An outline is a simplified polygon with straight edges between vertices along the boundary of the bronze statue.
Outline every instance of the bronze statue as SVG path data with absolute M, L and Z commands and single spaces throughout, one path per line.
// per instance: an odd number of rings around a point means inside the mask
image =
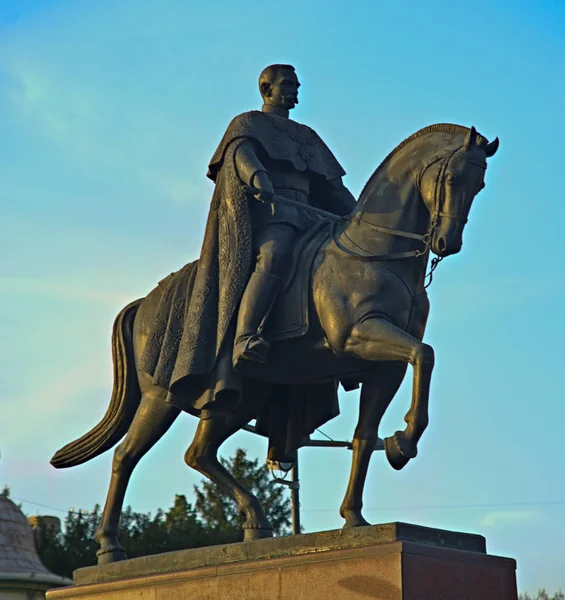
M 435 254 L 432 271 L 442 258 L 459 252 L 471 202 L 483 186 L 487 160 L 498 149 L 498 139 L 490 142 L 471 128 L 448 124 L 433 125 L 416 132 L 391 152 L 371 177 L 356 203 L 341 181 L 344 171 L 314 131 L 287 118 L 296 101 L 299 84 L 292 66 L 276 65 L 267 68 L 259 78 L 264 110 L 241 114 L 232 121 L 210 164 L 209 174 L 216 184 L 200 259 L 166 278 L 149 295 L 126 306 L 116 318 L 113 332 L 114 390 L 106 416 L 94 429 L 57 452 L 51 462 L 57 469 L 78 465 L 104 452 L 126 437 L 115 450 L 110 489 L 97 535 L 99 564 L 127 558 L 117 539 L 120 514 L 129 478 L 138 461 L 165 433 L 182 410 L 200 418 L 195 437 L 185 456 L 186 463 L 218 484 L 245 514 L 244 539 L 272 536 L 272 528 L 256 498 L 225 470 L 216 457 L 220 444 L 255 418 L 257 430 L 269 437 L 269 459 L 286 462 L 315 429 L 338 414 L 337 389 L 362 386 L 359 419 L 353 442 L 353 461 L 349 484 L 340 512 L 348 528 L 367 524 L 361 513 L 363 487 L 382 416 L 398 390 L 409 362 L 413 367 L 413 395 L 404 430 L 384 440 L 387 459 L 395 469 L 402 469 L 417 453 L 418 442 L 428 423 L 428 395 L 434 361 L 433 348 L 422 342 L 429 309 L 425 278 L 431 251 Z
M 253 247 L 257 257 L 255 267 L 242 297 L 238 314 L 233 361 L 235 369 L 243 359 L 261 363 L 266 361 L 269 345 L 260 332 L 281 286 L 286 267 L 291 263 L 293 246 L 298 235 L 312 225 L 312 216 L 299 207 L 273 202 L 273 195 L 326 208 L 340 216 L 350 213 L 355 204 L 355 199 L 342 183 L 343 170 L 323 143 L 311 129 L 289 120 L 289 112 L 297 103 L 299 83 L 294 68 L 289 65 L 271 65 L 261 73 L 259 85 L 264 104 L 261 113 L 254 112 L 241 115 L 232 123 L 212 162 L 214 170 L 218 168 L 224 150 L 234 139 L 236 130 L 241 136 L 235 150 L 235 167 L 242 181 L 258 191 L 254 195 L 259 202 L 250 203 Z

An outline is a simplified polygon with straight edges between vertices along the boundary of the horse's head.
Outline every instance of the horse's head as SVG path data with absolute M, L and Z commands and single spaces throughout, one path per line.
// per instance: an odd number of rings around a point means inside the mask
M 484 176 L 486 168 L 486 159 L 494 155 L 498 148 L 499 142 L 497 137 L 491 144 L 472 127 L 468 132 L 463 144 L 449 149 L 447 153 L 433 158 L 424 168 L 420 176 L 420 193 L 430 214 L 431 250 L 440 257 L 445 257 L 459 252 L 462 246 L 462 235 L 474 197 L 484 186 Z

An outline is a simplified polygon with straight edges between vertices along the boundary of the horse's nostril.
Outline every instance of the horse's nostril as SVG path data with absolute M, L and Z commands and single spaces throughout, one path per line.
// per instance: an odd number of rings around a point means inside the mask
M 445 237 L 441 237 L 438 241 L 438 250 L 441 252 L 445 252 L 447 248 L 447 241 Z

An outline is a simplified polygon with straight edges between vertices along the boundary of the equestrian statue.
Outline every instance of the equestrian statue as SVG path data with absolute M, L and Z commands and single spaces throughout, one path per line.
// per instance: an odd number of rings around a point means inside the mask
M 164 435 L 182 411 L 199 417 L 195 438 L 185 454 L 186 463 L 214 482 L 235 501 L 244 518 L 244 540 L 272 537 L 272 527 L 257 499 L 220 464 L 216 453 L 223 442 L 255 418 L 257 430 L 269 438 L 268 460 L 287 462 L 317 428 L 339 414 L 338 388 L 350 390 L 361 386 L 359 420 L 354 434 L 351 476 L 340 511 L 347 528 L 368 525 L 362 514 L 362 495 L 370 458 L 377 442 L 380 421 L 399 388 L 409 364 L 413 367 L 412 401 L 405 418 L 406 427 L 385 440 L 386 457 L 394 469 L 401 469 L 417 455 L 417 444 L 428 424 L 428 399 L 434 360 L 433 348 L 422 341 L 429 311 L 426 275 L 432 252 L 431 272 L 441 259 L 461 251 L 463 230 L 475 195 L 483 188 L 487 161 L 498 150 L 498 139 L 490 142 L 472 127 L 438 123 L 415 132 L 393 150 L 371 176 L 357 202 L 342 181 L 344 170 L 315 131 L 288 118 L 298 101 L 299 81 L 292 65 L 270 65 L 260 75 L 259 87 L 263 100 L 262 110 L 243 113 L 233 119 L 211 160 L 207 174 L 215 184 L 200 258 L 165 278 L 147 296 L 126 306 L 115 319 L 112 337 L 114 386 L 109 408 L 98 426 L 56 452 L 50 463 L 58 469 L 82 464 L 116 445 L 108 495 L 97 534 L 99 564 L 126 559 L 118 540 L 119 521 L 128 481 L 139 460 Z

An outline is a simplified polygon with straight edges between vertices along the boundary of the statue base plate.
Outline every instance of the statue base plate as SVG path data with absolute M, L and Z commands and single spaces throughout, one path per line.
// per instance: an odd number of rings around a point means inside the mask
M 339 530 L 174 552 L 134 559 L 108 565 L 79 569 L 74 574 L 74 586 L 48 591 L 46 600 L 282 600 L 349 600 L 374 598 L 380 600 L 517 600 L 516 562 L 512 559 L 487 555 L 485 538 L 478 535 L 459 533 L 400 523 L 392 523 L 346 530 Z

